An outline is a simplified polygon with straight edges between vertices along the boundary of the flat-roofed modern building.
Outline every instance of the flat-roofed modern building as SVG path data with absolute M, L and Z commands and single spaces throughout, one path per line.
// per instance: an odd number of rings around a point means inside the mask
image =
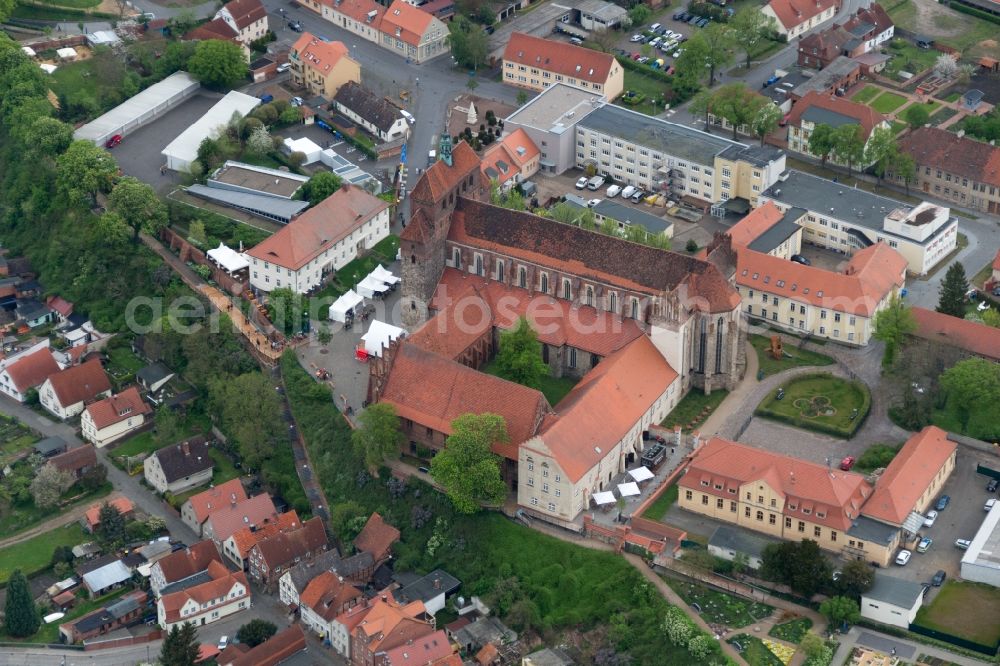
M 1000 587 L 1000 503 L 996 503 L 989 512 L 962 558 L 961 563 L 961 577 L 965 580 L 989 584 L 995 587 Z
M 302 186 L 308 181 L 308 177 L 286 171 L 228 160 L 211 175 L 207 182 L 209 187 L 256 194 L 291 200 Z
M 957 218 L 950 216 L 950 208 L 926 202 L 915 206 L 791 169 L 760 196 L 759 202 L 772 201 L 783 212 L 793 207 L 804 208 L 808 213 L 798 221 L 804 228 L 803 241 L 848 255 L 882 241 L 906 257 L 909 273 L 924 275 L 956 248 L 958 223 Z

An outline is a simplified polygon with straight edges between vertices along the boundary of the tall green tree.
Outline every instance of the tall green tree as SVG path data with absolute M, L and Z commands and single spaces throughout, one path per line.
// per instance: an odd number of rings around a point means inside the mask
M 342 185 L 342 179 L 332 172 L 326 171 L 320 171 L 311 177 L 305 184 L 303 188 L 303 193 L 304 197 L 310 204 L 314 206 L 321 202 L 339 190 Z
M 39 467 L 31 483 L 30 490 L 36 506 L 43 509 L 55 507 L 58 503 L 63 493 L 73 485 L 74 479 L 67 471 L 49 463 Z
M 248 65 L 241 47 L 234 42 L 221 40 L 206 40 L 198 43 L 188 62 L 188 71 L 206 87 L 220 90 L 231 88 L 248 76 Z
M 907 195 L 909 196 L 909 189 L 911 184 L 916 180 L 917 172 L 915 159 L 908 153 L 898 150 L 892 162 L 891 171 L 898 179 L 903 181 Z
M 452 434 L 446 439 L 446 447 L 431 460 L 431 474 L 435 481 L 444 487 L 447 495 L 460 513 L 474 514 L 483 504 L 496 505 L 502 502 L 507 491 L 501 475 L 500 458 L 492 452 L 492 443 L 505 443 L 509 441 L 506 423 L 503 417 L 497 414 L 485 413 L 481 414 L 464 414 L 451 423 Z
M 0 22 L 6 22 L 7 18 L 9 18 L 13 11 L 16 4 L 16 0 L 0 0 Z
M 861 560 L 850 560 L 841 570 L 840 575 L 835 585 L 842 595 L 857 600 L 874 585 L 874 570 L 868 562 Z
M 848 597 L 840 596 L 836 596 L 823 601 L 820 607 L 820 613 L 826 617 L 830 622 L 831 626 L 838 626 L 844 622 L 853 624 L 860 620 L 861 616 L 860 609 L 857 601 Z
M 763 148 L 766 137 L 776 130 L 779 126 L 783 115 L 781 109 L 769 99 L 762 96 L 758 96 L 764 103 L 756 103 L 756 110 L 750 121 L 749 126 L 752 133 L 760 139 L 760 143 Z
M 260 372 L 249 372 L 230 379 L 218 379 L 211 382 L 209 390 L 209 404 L 220 419 L 223 431 L 230 439 L 235 441 L 246 468 L 259 471 L 273 455 L 275 443 L 284 430 L 281 414 L 281 403 L 269 379 Z
M 306 301 L 302 295 L 285 286 L 273 290 L 268 295 L 267 305 L 268 315 L 274 325 L 286 334 L 291 335 L 298 333 L 303 327 L 303 318 L 306 306 Z
M 105 502 L 100 507 L 98 517 L 99 523 L 96 529 L 97 540 L 107 548 L 112 549 L 119 547 L 126 541 L 125 520 L 118 508 L 112 504 Z
M 35 118 L 29 123 L 20 127 L 20 139 L 31 154 L 39 158 L 53 159 L 67 150 L 73 141 L 72 127 L 54 118 L 44 116 Z
M 928 123 L 930 114 L 925 105 L 917 103 L 906 108 L 902 115 L 912 128 L 917 128 L 922 127 Z
M 833 135 L 833 151 L 838 160 L 846 164 L 848 168 L 848 175 L 852 174 L 852 166 L 862 160 L 864 155 L 865 142 L 863 136 L 863 130 L 860 125 L 848 124 L 835 129 Z
M 734 59 L 732 34 L 729 28 L 723 23 L 713 22 L 697 33 L 694 37 L 699 37 L 704 40 L 708 50 L 706 61 L 709 71 L 709 78 L 708 82 L 709 88 L 715 84 L 715 71 L 732 63 Z
M 864 162 L 872 165 L 879 185 L 881 185 L 882 177 L 893 167 L 899 148 L 894 133 L 890 128 L 882 127 L 877 127 L 872 132 L 864 149 Z
M 498 352 L 495 363 L 499 376 L 519 384 L 533 388 L 540 388 L 542 380 L 548 373 L 548 367 L 542 359 L 542 347 L 534 330 L 526 318 L 521 317 L 513 329 L 501 333 Z
M 708 65 L 711 59 L 711 47 L 701 32 L 697 32 L 685 43 L 683 51 L 679 57 L 675 59 L 675 79 L 680 83 L 689 87 L 696 88 L 702 83 L 708 71 Z
M 174 625 L 164 638 L 161 649 L 160 662 L 163 666 L 194 666 L 199 656 L 200 650 L 197 629 L 193 624 L 186 622 L 181 625 Z
M 711 132 L 711 127 L 710 114 L 712 114 L 715 97 L 712 91 L 708 90 L 700 90 L 690 101 L 688 107 L 689 112 L 694 116 L 703 116 L 705 132 Z
M 964 267 L 961 263 L 956 262 L 949 266 L 939 289 L 939 302 L 935 311 L 956 317 L 963 318 L 965 314 L 965 307 L 966 295 L 969 290 L 969 286 Z
M 727 24 L 731 32 L 732 40 L 745 51 L 745 67 L 749 69 L 753 51 L 770 37 L 775 30 L 775 23 L 773 17 L 762 13 L 758 7 L 747 6 L 736 12 Z
M 368 468 L 374 472 L 388 459 L 398 457 L 399 449 L 405 438 L 400 429 L 400 423 L 394 406 L 388 403 L 377 403 L 366 408 L 359 416 L 360 427 L 351 432 L 353 444 L 358 455 L 363 457 Z
M 876 339 L 882 341 L 885 345 L 882 362 L 883 368 L 889 368 L 893 363 L 897 353 L 908 335 L 912 334 L 916 329 L 916 323 L 908 305 L 897 295 L 893 295 L 884 309 L 876 313 L 874 320 L 874 329 L 872 336 Z
M 801 541 L 783 542 L 766 546 L 762 556 L 761 574 L 766 578 L 789 585 L 794 591 L 809 599 L 831 579 L 831 571 L 829 563 L 816 542 L 807 538 Z
M 825 167 L 827 159 L 834 150 L 835 146 L 834 128 L 827 124 L 821 123 L 814 126 L 808 140 L 808 149 L 811 154 L 821 159 L 821 166 Z
M 111 192 L 109 198 L 111 210 L 119 215 L 124 222 L 131 228 L 133 241 L 138 241 L 140 230 L 155 236 L 168 222 L 167 210 L 153 188 L 133 177 L 125 177 L 118 180 Z
M 448 41 L 451 48 L 451 54 L 461 66 L 476 70 L 485 63 L 488 55 L 488 36 L 482 26 L 460 15 L 449 24 L 449 30 Z
M 237 631 L 236 637 L 239 642 L 247 645 L 251 649 L 265 642 L 277 633 L 277 627 L 274 623 L 258 618 L 256 618 L 243 625 Z
M 995 413 L 996 405 L 1000 403 L 1000 365 L 975 356 L 959 362 L 944 372 L 940 378 L 940 385 L 947 393 L 949 405 L 956 405 L 961 415 L 963 428 L 968 427 L 971 415 L 981 410 Z
M 721 86 L 712 93 L 711 109 L 713 114 L 728 121 L 732 125 L 733 139 L 738 138 L 738 128 L 750 123 L 757 110 L 756 98 L 761 98 L 743 83 L 730 83 Z
M 7 583 L 5 609 L 5 632 L 9 635 L 16 638 L 22 638 L 34 635 L 40 627 L 41 619 L 29 587 L 28 580 L 19 567 L 13 571 Z
M 59 189 L 68 196 L 72 203 L 82 206 L 87 205 L 96 206 L 98 193 L 110 191 L 119 168 L 114 159 L 106 150 L 99 148 L 91 141 L 82 140 L 73 142 L 65 152 L 57 158 L 56 182 Z

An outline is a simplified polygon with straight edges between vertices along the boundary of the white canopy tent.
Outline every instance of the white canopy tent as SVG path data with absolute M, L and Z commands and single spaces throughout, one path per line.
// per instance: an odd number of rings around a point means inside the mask
M 605 491 L 603 492 L 598 492 L 594 493 L 593 498 L 594 502 L 599 506 L 601 506 L 613 503 L 616 501 L 613 492 L 609 491 Z
M 639 467 L 629 471 L 629 475 L 633 478 L 635 482 L 642 482 L 653 478 L 654 474 L 646 467 Z
M 636 483 L 632 482 L 620 484 L 618 486 L 619 494 L 623 497 L 635 496 L 640 494 L 640 491 Z
M 406 335 L 406 330 L 377 320 L 373 320 L 368 330 L 361 338 L 364 344 L 366 352 L 370 355 L 381 357 L 383 347 L 388 347 L 391 342 Z
M 346 321 L 346 313 L 362 303 L 365 299 L 353 290 L 349 290 L 334 302 L 329 309 L 329 317 L 331 320 L 343 323 Z
M 387 284 L 397 284 L 402 280 L 379 264 L 369 275 L 378 279 Z
M 232 274 L 249 267 L 249 262 L 244 255 L 221 243 L 219 247 L 208 251 L 208 257 L 228 272 Z
M 383 282 L 369 274 L 356 287 L 356 291 L 362 296 L 370 298 L 378 294 L 388 291 L 389 287 Z

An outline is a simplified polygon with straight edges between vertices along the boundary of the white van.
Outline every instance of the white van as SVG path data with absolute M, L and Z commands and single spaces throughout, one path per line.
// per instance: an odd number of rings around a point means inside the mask
M 655 23 L 651 25 L 650 24 L 649 31 L 654 32 L 656 32 L 662 27 L 660 23 Z
M 621 195 L 623 199 L 630 199 L 636 191 L 636 186 L 628 185 L 622 190 Z
M 406 110 L 400 110 L 401 116 L 411 125 L 415 124 L 415 117 Z
M 621 186 L 614 184 L 608 188 L 606 193 L 608 198 L 613 198 L 617 196 L 622 190 Z
M 597 191 L 604 183 L 604 178 L 601 176 L 594 176 L 588 181 L 587 185 L 587 189 L 593 191 Z

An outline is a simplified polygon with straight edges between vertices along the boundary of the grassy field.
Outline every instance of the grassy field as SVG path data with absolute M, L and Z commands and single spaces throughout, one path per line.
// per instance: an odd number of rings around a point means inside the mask
M 677 501 L 679 492 L 677 484 L 672 484 L 647 508 L 642 517 L 657 521 L 661 521 L 671 506 Z
M 949 46 L 961 50 L 966 58 L 982 56 L 1000 57 L 1000 44 L 997 40 L 998 28 L 996 24 L 954 10 L 938 3 L 924 3 L 919 11 L 914 0 L 904 0 L 887 10 L 895 25 L 903 29 L 928 36 Z M 918 49 L 913 48 L 937 58 L 937 52 L 932 49 Z
M 576 384 L 577 380 L 567 377 L 557 378 L 549 376 L 544 376 L 541 381 L 539 389 L 545 396 L 550 405 L 554 406 L 565 397 Z M 495 376 L 499 376 L 495 366 L 495 362 L 491 362 L 482 367 L 481 371 Z
M 90 538 L 83 530 L 78 523 L 74 522 L 66 526 L 50 531 L 0 550 L 0 582 L 6 582 L 15 568 L 19 568 L 26 574 L 31 574 L 45 569 L 49 566 L 52 555 L 57 546 L 74 546 L 86 541 Z
M 898 135 L 909 126 L 907 123 L 899 121 L 890 121 L 891 130 L 894 135 Z
M 799 618 L 776 625 L 772 627 L 768 634 L 769 636 L 793 643 L 798 644 L 809 631 L 813 623 L 809 618 Z
M 117 93 L 121 82 L 121 76 L 107 76 L 104 69 L 113 69 L 117 75 L 117 68 L 107 67 L 102 66 L 103 58 L 94 57 L 67 64 L 63 64 L 51 75 L 52 89 L 57 95 L 66 94 L 71 94 L 78 91 L 88 91 L 95 99 L 99 99 L 107 92 Z
M 728 394 L 729 391 L 718 389 L 707 395 L 702 390 L 692 389 L 673 409 L 662 422 L 663 427 L 671 429 L 678 425 L 682 426 L 685 430 L 700 426 L 718 407 Z
M 907 102 L 907 98 L 901 95 L 889 92 L 884 92 L 867 104 L 873 108 L 873 109 L 883 114 L 888 115 Z
M 866 104 L 881 93 L 882 89 L 870 84 L 865 86 L 851 98 L 854 101 L 862 104 Z
M 775 609 L 769 605 L 750 601 L 731 595 L 716 591 L 704 586 L 668 578 L 664 578 L 668 585 L 689 605 L 697 603 L 701 610 L 700 615 L 709 623 L 723 624 L 732 628 L 744 627 L 771 615 Z
M 960 582 L 951 580 L 943 586 L 932 603 L 921 608 L 917 615 L 915 623 L 928 628 L 959 636 L 984 645 L 995 646 L 1000 639 L 1000 589 L 980 583 Z M 968 612 L 972 608 L 976 612 Z
M 886 65 L 882 74 L 888 78 L 898 79 L 898 74 L 903 71 L 916 74 L 933 66 L 940 53 L 932 49 L 921 49 L 912 44 L 901 39 L 895 39 L 889 45 L 888 51 L 893 57 Z
M 618 101 L 614 102 L 622 107 L 631 109 L 649 115 L 654 115 L 663 111 L 663 104 L 655 104 L 652 100 L 661 100 L 667 87 L 664 83 L 653 78 L 643 75 L 639 72 L 624 68 L 624 90 L 631 90 L 645 95 L 645 99 L 639 104 L 632 106 L 623 104 Z
M 850 437 L 863 420 L 870 406 L 870 395 L 867 388 L 859 382 L 852 382 L 824 373 L 795 377 L 784 385 L 785 394 L 782 400 L 777 400 L 777 392 L 771 392 L 756 409 L 757 414 L 789 423 L 795 426 L 845 437 Z M 857 410 L 855 417 L 851 418 L 853 411 Z
M 38 440 L 37 436 L 28 428 L 15 419 L 0 415 L 0 464 L 6 464 L 12 458 Z
M 36 0 L 39 4 L 48 5 L 58 8 L 67 8 L 84 10 L 96 7 L 101 3 L 101 0 Z
M 726 641 L 734 646 L 738 644 L 742 649 L 741 654 L 750 666 L 784 666 L 781 660 L 764 645 L 763 641 L 755 636 L 747 634 L 737 634 Z
M 956 91 L 949 94 L 943 98 L 945 101 L 950 103 L 958 101 L 962 97 L 962 93 Z
M 914 106 L 923 106 L 930 115 L 934 114 L 942 105 L 942 103 L 935 100 L 931 100 L 923 103 L 914 103 L 910 104 L 907 108 L 908 109 Z
M 826 355 L 792 346 L 783 345 L 784 356 L 780 361 L 775 359 L 770 352 L 770 340 L 768 336 L 754 334 L 750 336 L 750 341 L 757 354 L 759 369 L 763 372 L 765 377 L 792 368 L 804 366 L 825 366 L 833 364 L 834 360 Z
M 963 423 L 962 411 L 954 399 L 950 398 L 946 401 L 944 408 L 932 410 L 931 422 L 935 425 L 951 432 L 955 432 L 986 441 L 995 441 L 1000 435 L 1000 414 L 995 410 L 974 410 L 969 414 L 968 423 Z

